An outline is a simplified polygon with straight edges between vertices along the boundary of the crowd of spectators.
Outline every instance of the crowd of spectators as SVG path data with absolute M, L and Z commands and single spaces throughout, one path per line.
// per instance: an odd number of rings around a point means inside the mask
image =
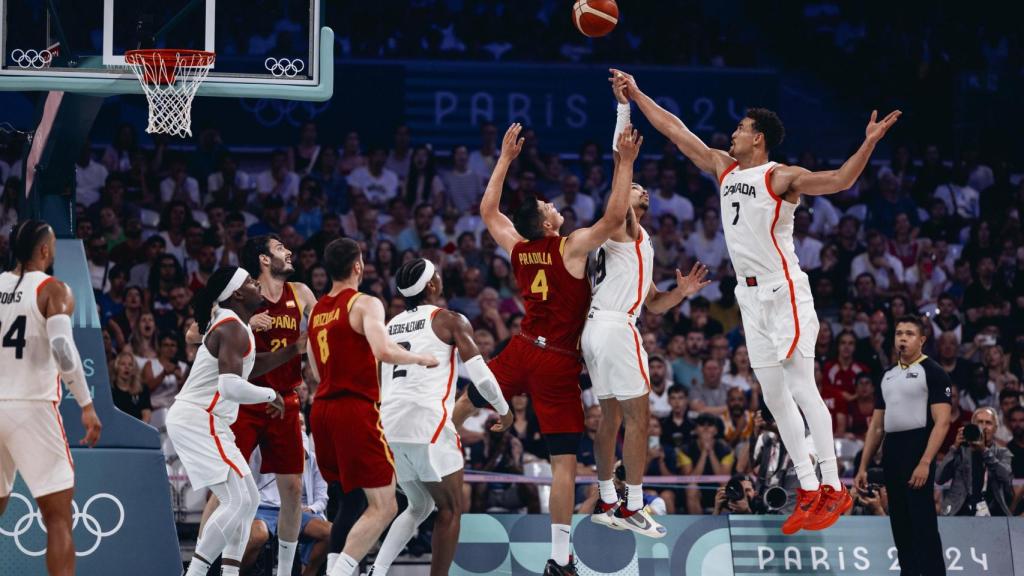
M 366 265 L 361 290 L 382 299 L 390 317 L 404 308 L 393 284 L 398 265 L 419 255 L 433 260 L 444 277 L 444 305 L 469 317 L 482 353 L 491 357 L 518 331 L 524 308 L 506 255 L 485 231 L 477 204 L 495 161 L 498 127 L 482 125 L 479 142 L 456 147 L 443 162 L 404 125 L 397 128 L 390 146 L 363 148 L 356 133 L 348 134 L 339 148 L 321 144 L 318 125 L 303 125 L 294 144 L 261 158 L 239 158 L 212 128 L 202 131 L 192 152 L 138 146 L 133 127 L 124 126 L 110 146 L 83 148 L 77 167 L 76 232 L 84 243 L 99 310 L 115 401 L 120 408 L 158 427 L 186 377 L 195 351 L 181 340 L 193 317 L 191 298 L 218 266 L 237 263 L 239 249 L 251 236 L 275 232 L 295 255 L 296 276 L 319 296 L 331 288 L 320 258 L 327 242 L 344 235 L 362 243 Z M 1021 223 L 1024 181 L 991 167 L 981 157 L 947 158 L 933 145 L 918 150 L 898 146 L 890 158 L 876 158 L 853 188 L 835 196 L 807 198 L 795 217 L 795 241 L 802 268 L 810 275 L 821 326 L 816 345 L 816 378 L 834 419 L 841 457 L 848 473 L 874 407 L 875 388 L 882 373 L 894 364 L 891 320 L 908 312 L 929 317 L 926 351 L 950 373 L 955 384 L 954 426 L 942 453 L 957 441 L 957 431 L 985 406 L 996 410 L 993 444 L 1009 450 L 1017 477 L 1024 477 L 1024 409 L 1020 409 L 1024 366 L 1024 259 Z M 653 136 L 636 168 L 636 180 L 651 192 L 651 208 L 643 222 L 655 244 L 654 281 L 664 290 L 699 257 L 712 270 L 712 285 L 663 316 L 645 312 L 639 324 L 648 357 L 652 390 L 648 476 L 733 476 L 785 485 L 787 473 L 748 358 L 734 290 L 736 284 L 722 236 L 715 182 Z M 599 217 L 609 190 L 611 163 L 599 146 L 590 143 L 574 162 L 543 148 L 542 135 L 526 128 L 524 151 L 511 168 L 502 199 L 508 211 L 534 194 L 551 201 L 566 215 L 564 234 Z M 516 398 L 516 425 L 506 434 L 489 433 L 487 411 L 472 416 L 463 432 L 468 469 L 495 473 L 546 475 L 545 448 L 527 398 Z M 717 482 L 648 484 L 668 512 L 700 513 L 725 509 L 725 488 Z M 540 509 L 544 493 L 529 484 L 479 485 L 466 491 L 466 510 Z M 0 214 L 0 255 L 7 256 L 6 233 L 17 219 L 20 163 L 8 157 L 0 169 L 7 177 Z M 580 450 L 580 475 L 593 475 L 592 437 L 601 418 L 585 374 L 581 381 L 589 431 Z M 823 168 L 810 152 L 788 160 L 811 169 Z M 595 494 L 583 486 L 578 497 L 582 509 Z M 307 411 L 313 396 L 305 385 L 299 394 Z M 1007 499 L 1007 509 L 1020 509 L 1020 493 Z M 881 509 L 867 500 L 860 509 Z

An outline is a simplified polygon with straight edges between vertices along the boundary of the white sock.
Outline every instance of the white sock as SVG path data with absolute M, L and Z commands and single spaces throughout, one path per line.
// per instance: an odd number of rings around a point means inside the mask
M 281 576 L 290 576 L 292 572 L 292 568 L 294 563 L 295 554 L 297 547 L 297 542 L 287 542 L 283 540 L 279 540 L 277 574 Z
M 334 565 L 337 561 L 337 560 L 340 555 L 339 553 L 328 553 L 327 557 L 326 572 L 327 575 L 330 576 Z
M 607 480 L 600 480 L 598 481 L 601 500 L 606 504 L 612 504 L 616 503 L 618 499 L 612 478 Z
M 634 485 L 626 484 L 627 496 L 627 509 L 631 511 L 639 511 L 643 506 L 643 493 L 642 484 Z
M 819 469 L 821 473 L 821 483 L 829 485 L 836 490 L 841 490 L 841 484 L 839 479 L 837 462 L 835 457 L 830 458 L 819 461 Z
M 222 565 L 222 576 L 239 576 L 240 572 L 240 566 L 234 566 Z
M 197 556 L 194 556 L 190 564 L 186 576 L 206 576 L 211 566 Z
M 814 468 L 809 459 L 794 465 L 800 484 L 801 489 L 808 491 L 815 491 L 819 489 L 820 484 Z
M 568 564 L 570 554 L 569 550 L 571 529 L 570 525 L 558 524 L 551 524 L 552 548 L 551 558 L 560 566 L 564 566 Z
M 352 576 L 357 572 L 359 563 L 351 556 L 345 553 L 341 553 L 338 558 L 329 576 Z

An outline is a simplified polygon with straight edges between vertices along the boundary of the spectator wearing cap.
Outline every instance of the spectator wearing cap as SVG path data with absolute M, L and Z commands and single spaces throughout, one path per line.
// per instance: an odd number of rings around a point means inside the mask
M 708 360 L 702 364 L 702 381 L 690 389 L 691 406 L 694 411 L 720 416 L 725 414 L 727 410 L 727 390 L 722 381 L 723 366 L 716 361 Z
M 663 357 L 656 355 L 648 357 L 648 368 L 650 384 L 650 392 L 648 396 L 650 408 L 650 413 L 655 417 L 660 419 L 670 415 L 672 408 L 670 402 L 670 396 L 669 389 L 671 384 L 667 371 L 667 365 Z

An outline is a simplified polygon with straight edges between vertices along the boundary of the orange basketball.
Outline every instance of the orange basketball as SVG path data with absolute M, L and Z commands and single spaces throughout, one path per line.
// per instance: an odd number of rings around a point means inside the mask
M 611 32 L 617 24 L 619 13 L 615 0 L 576 0 L 573 6 L 573 21 L 578 30 L 587 37 L 602 37 Z

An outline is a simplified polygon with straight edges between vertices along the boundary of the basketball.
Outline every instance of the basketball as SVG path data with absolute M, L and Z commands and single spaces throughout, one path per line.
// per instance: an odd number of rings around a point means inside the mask
M 601 37 L 606 35 L 614 29 L 618 21 L 619 12 L 616 2 L 612 0 L 576 0 L 573 6 L 573 21 L 578 30 L 587 37 Z

